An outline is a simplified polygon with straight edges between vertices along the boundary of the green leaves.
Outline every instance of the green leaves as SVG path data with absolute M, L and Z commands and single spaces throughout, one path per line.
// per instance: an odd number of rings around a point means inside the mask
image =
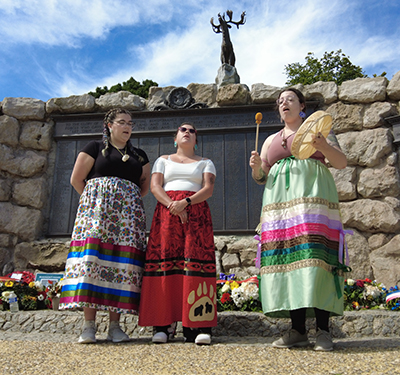
M 102 87 L 104 88 L 98 87 L 96 88 L 95 92 L 89 92 L 88 94 L 93 96 L 98 99 L 100 96 L 105 94 L 109 92 L 114 93 L 121 91 L 127 91 L 147 99 L 148 97 L 149 90 L 151 86 L 158 86 L 158 83 L 151 80 L 146 79 L 141 83 L 137 81 L 131 76 L 126 82 L 115 84 L 109 90 L 107 86 Z
M 327 82 L 332 81 L 340 85 L 345 81 L 357 78 L 363 78 L 367 77 L 360 66 L 353 65 L 348 57 L 339 49 L 337 52 L 325 52 L 321 59 L 316 58 L 312 52 L 309 52 L 305 58 L 305 64 L 303 65 L 297 62 L 285 66 L 285 73 L 288 79 L 286 82 L 287 85 L 292 85 L 299 84 L 308 85 L 319 81 L 323 81 Z M 385 76 L 385 72 L 380 75 Z

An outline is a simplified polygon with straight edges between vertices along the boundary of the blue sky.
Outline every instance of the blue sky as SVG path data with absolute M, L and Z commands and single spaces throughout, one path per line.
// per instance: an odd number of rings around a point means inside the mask
M 308 52 L 314 52 L 319 59 L 326 52 L 342 50 L 354 64 L 361 66 L 368 76 L 386 71 L 389 81 L 400 68 L 400 0 L 307 0 L 297 1 L 243 0 L 239 1 L 205 0 L 131 0 L 0 0 L 0 102 L 5 97 L 30 97 L 46 101 L 51 98 L 82 94 L 94 90 L 98 86 L 110 86 L 133 77 L 138 81 L 151 79 L 161 86 L 186 86 L 191 83 L 213 83 L 220 65 L 220 48 L 222 37 L 211 30 L 210 19 L 229 9 L 233 10 L 233 21 L 239 21 L 242 10 L 247 12 L 246 24 L 237 29 L 233 27 L 230 32 L 236 56 L 236 66 L 242 82 L 250 86 L 256 83 L 282 87 L 286 81 L 284 66 L 295 62 L 303 63 Z

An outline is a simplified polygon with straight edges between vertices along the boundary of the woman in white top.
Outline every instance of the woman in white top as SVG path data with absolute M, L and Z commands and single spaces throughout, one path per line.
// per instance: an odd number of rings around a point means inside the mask
M 152 341 L 156 343 L 164 343 L 174 336 L 176 322 L 181 321 L 186 342 L 195 342 L 199 344 L 211 344 L 211 328 L 217 324 L 216 298 L 216 277 L 215 254 L 211 216 L 206 200 L 212 196 L 216 174 L 215 166 L 212 161 L 195 154 L 197 147 L 197 132 L 193 124 L 183 123 L 175 133 L 174 144 L 177 149 L 175 154 L 162 156 L 157 159 L 152 169 L 151 191 L 158 201 L 153 218 L 147 249 L 145 270 L 143 278 L 139 320 L 140 326 L 154 326 L 156 331 Z

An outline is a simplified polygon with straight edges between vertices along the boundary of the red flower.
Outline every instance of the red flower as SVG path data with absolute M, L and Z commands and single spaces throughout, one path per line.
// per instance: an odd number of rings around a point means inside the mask
M 367 277 L 364 281 L 368 283 L 372 283 L 373 282 L 369 279 Z
M 221 303 L 229 302 L 231 299 L 231 297 L 229 293 L 224 293 L 221 298 Z
M 357 280 L 356 283 L 357 286 L 360 287 L 364 287 L 364 281 L 362 280 Z

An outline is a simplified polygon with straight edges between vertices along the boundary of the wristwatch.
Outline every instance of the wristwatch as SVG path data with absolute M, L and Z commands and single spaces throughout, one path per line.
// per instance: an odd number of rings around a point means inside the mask
M 192 203 L 190 198 L 188 196 L 186 199 L 187 204 L 188 202 L 187 206 L 190 206 L 191 204 Z

